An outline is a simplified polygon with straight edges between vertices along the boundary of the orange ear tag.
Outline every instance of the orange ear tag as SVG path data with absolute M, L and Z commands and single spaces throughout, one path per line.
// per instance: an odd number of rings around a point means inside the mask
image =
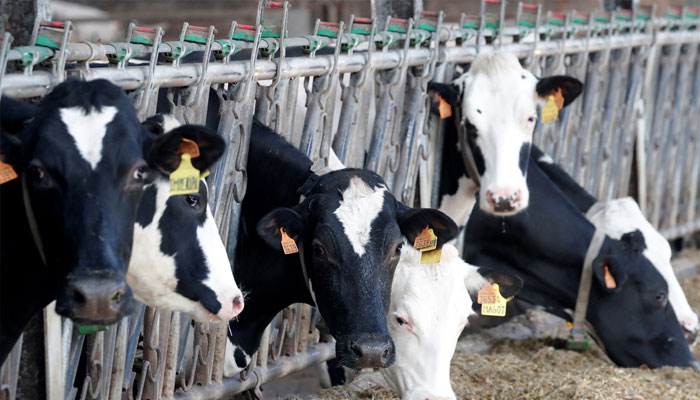
M 556 92 L 554 94 L 554 100 L 555 104 L 560 111 L 564 106 L 565 99 L 564 98 L 561 91 L 561 88 L 558 88 Z
M 452 116 L 452 112 L 450 104 L 441 96 L 438 93 L 439 105 L 438 109 L 439 111 L 439 115 L 441 119 L 445 119 L 450 117 Z
M 614 278 L 610 272 L 608 267 L 606 264 L 604 267 L 604 276 L 605 284 L 607 289 L 615 289 L 616 287 L 616 282 Z
M 421 252 L 434 250 L 437 246 L 437 237 L 429 226 L 426 226 L 416 238 L 413 246 L 416 249 L 420 250 Z
M 505 299 L 500 293 L 499 285 L 496 283 L 492 283 L 487 285 L 478 292 L 477 302 L 481 304 L 481 314 L 485 316 L 491 316 L 504 317 L 506 314 L 506 304 L 511 298 Z
M 185 154 L 183 153 L 189 154 L 192 159 L 199 157 L 200 153 L 199 148 L 197 143 L 189 139 L 183 138 L 179 146 L 178 154 Z
M 281 239 L 281 244 L 284 254 L 287 255 L 291 254 L 298 253 L 298 248 L 294 240 L 288 236 L 283 227 L 280 227 Z
M 542 108 L 541 113 L 541 121 L 544 123 L 549 123 L 555 121 L 559 113 L 559 109 L 556 104 L 554 95 L 549 95 L 546 105 Z
M 17 178 L 17 174 L 12 167 L 8 164 L 1 161 L 0 162 L 0 184 L 2 184 Z

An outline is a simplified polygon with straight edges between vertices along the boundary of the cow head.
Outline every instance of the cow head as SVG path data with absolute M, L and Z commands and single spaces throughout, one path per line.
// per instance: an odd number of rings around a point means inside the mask
M 697 369 L 700 365 L 693 357 L 668 297 L 668 286 L 664 278 L 642 253 L 646 247 L 643 234 L 638 230 L 623 235 L 620 240 L 609 239 L 617 245 L 604 245 L 600 253 L 593 263 L 593 284 L 591 292 L 588 319 L 595 328 L 598 335 L 602 340 L 607 353 L 616 364 L 626 367 L 637 367 L 644 364 L 652 368 L 668 365 L 677 366 L 691 366 Z
M 405 237 L 411 244 L 426 226 L 430 226 L 438 237 L 438 247 L 456 236 L 457 228 L 453 221 L 439 211 L 428 209 L 413 209 L 399 203 L 387 189 L 382 179 L 370 170 L 344 169 L 325 174 L 311 187 L 304 191 L 304 200 L 295 207 L 274 209 L 260 220 L 257 226 L 258 234 L 272 247 L 282 253 L 280 228 L 297 243 L 306 273 L 308 289 L 336 342 L 336 355 L 343 365 L 351 368 L 384 367 L 393 363 L 395 355 L 394 346 L 387 328 L 386 314 L 388 310 L 392 279 Z
M 182 125 L 174 117 L 167 115 L 157 115 L 148 119 L 144 125 L 157 136 L 149 147 L 146 157 L 147 162 L 155 167 L 153 182 L 147 184 L 140 204 L 134 229 L 134 245 L 127 275 L 127 280 L 137 299 L 151 306 L 188 313 L 197 321 L 228 320 L 239 314 L 243 308 L 243 297 L 234 280 L 227 254 L 208 203 L 208 187 L 204 179 L 200 180 L 198 193 L 183 195 L 170 195 L 169 175 L 179 166 L 181 160 L 177 152 L 183 138 L 197 142 L 200 155 L 192 160 L 193 166 L 203 172 L 212 166 L 223 154 L 225 147 L 223 139 L 215 132 L 202 126 Z
M 86 82 L 71 80 L 59 85 L 41 101 L 38 107 L 32 107 L 6 98 L 2 98 L 3 150 L 4 160 L 13 166 L 26 190 L 25 197 L 33 213 L 48 269 L 60 282 L 56 308 L 57 312 L 80 323 L 113 323 L 132 309 L 132 294 L 124 279 L 127 264 L 131 254 L 133 225 L 139 200 L 149 179 L 149 168 L 142 156 L 142 148 L 149 133 L 141 125 L 129 99 L 120 88 L 104 80 Z
M 450 381 L 450 364 L 459 337 L 467 323 L 470 315 L 474 315 L 472 298 L 482 287 L 490 282 L 498 282 L 505 297 L 514 295 L 522 285 L 522 281 L 513 275 L 497 274 L 491 269 L 473 267 L 461 259 L 456 248 L 450 244 L 443 246 L 441 262 L 433 264 L 421 264 L 421 253 L 405 243 L 394 278 L 388 324 L 396 349 L 396 363 L 381 371 L 387 381 L 405 400 L 444 399 L 456 399 Z
M 466 138 L 471 149 L 481 184 L 479 204 L 484 211 L 497 215 L 511 215 L 528 207 L 529 194 L 525 179 L 533 133 L 537 119 L 537 106 L 545 101 L 549 96 L 561 90 L 565 107 L 582 92 L 582 83 L 574 78 L 566 76 L 555 76 L 538 79 L 530 72 L 522 67 L 514 55 L 502 51 L 479 55 L 471 65 L 470 70 L 449 84 L 430 83 L 428 89 L 435 104 L 438 94 L 454 108 L 458 108 L 462 120 L 454 121 L 466 131 Z

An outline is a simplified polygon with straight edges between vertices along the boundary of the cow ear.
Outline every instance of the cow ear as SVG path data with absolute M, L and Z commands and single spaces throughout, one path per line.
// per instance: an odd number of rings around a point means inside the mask
M 617 293 L 625 283 L 628 277 L 624 264 L 616 257 L 608 255 L 601 255 L 594 260 L 592 265 L 595 281 L 606 291 L 610 293 Z
M 545 102 L 549 95 L 553 95 L 560 89 L 564 100 L 563 107 L 565 107 L 572 102 L 575 98 L 579 96 L 583 89 L 583 83 L 577 79 L 569 76 L 558 75 L 554 76 L 541 78 L 536 85 L 536 89 L 537 95 Z
M 0 114 L 1 116 L 0 123 L 3 133 L 16 134 L 23 130 L 26 125 L 34 118 L 38 111 L 38 107 L 28 103 L 23 102 L 4 96 L 0 100 Z
M 178 151 L 183 138 L 193 141 L 198 145 L 199 151 L 199 156 L 191 159 L 194 167 L 201 171 L 207 170 L 221 157 L 225 149 L 225 142 L 216 132 L 206 127 L 197 125 L 183 125 L 161 135 L 147 144 L 148 149 L 144 149 L 144 154 L 149 165 L 154 166 L 167 173 L 171 173 L 179 166 L 181 158 Z
M 430 112 L 435 115 L 440 115 L 439 109 L 440 101 L 440 97 L 444 99 L 452 108 L 459 106 L 460 90 L 456 85 L 443 83 L 429 82 L 428 85 L 428 92 L 430 99 Z
M 499 290 L 502 296 L 508 298 L 516 295 L 523 287 L 523 280 L 517 275 L 487 267 L 479 267 L 477 271 L 484 279 L 491 283 L 497 283 L 499 286 Z
M 441 248 L 443 244 L 451 240 L 457 236 L 458 232 L 458 228 L 455 222 L 445 214 L 437 210 L 431 209 L 416 209 L 408 207 L 397 201 L 397 219 L 401 232 L 408 240 L 410 244 L 413 244 L 416 238 L 426 226 L 430 227 L 438 238 L 437 247 Z
M 296 210 L 289 208 L 277 208 L 265 215 L 258 223 L 256 229 L 258 234 L 269 246 L 278 251 L 282 252 L 281 240 L 282 236 L 280 228 L 283 228 L 287 235 L 297 243 L 297 246 L 300 246 L 299 240 L 302 236 L 304 229 L 304 222 L 302 217 Z

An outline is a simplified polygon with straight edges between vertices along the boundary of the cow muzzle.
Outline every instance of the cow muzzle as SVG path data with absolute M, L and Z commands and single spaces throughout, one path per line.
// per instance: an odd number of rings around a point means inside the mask
M 500 189 L 496 190 L 487 190 L 485 194 L 487 204 L 490 212 L 496 214 L 512 214 L 518 212 L 523 208 L 522 195 L 522 191 L 519 189 Z
M 395 361 L 395 349 L 394 344 L 390 336 L 384 336 L 370 335 L 366 334 L 348 338 L 343 344 L 339 343 L 337 350 L 341 355 L 343 361 L 343 365 L 357 370 L 365 368 L 384 368 L 390 366 Z
M 69 318 L 78 323 L 89 324 L 113 324 L 130 312 L 133 304 L 132 292 L 123 279 L 99 277 L 72 277 L 67 283 L 63 293 L 58 296 L 56 309 L 59 314 Z

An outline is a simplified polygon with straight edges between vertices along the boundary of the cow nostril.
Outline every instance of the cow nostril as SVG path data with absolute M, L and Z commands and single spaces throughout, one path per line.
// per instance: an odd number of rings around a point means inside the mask
M 353 355 L 358 358 L 362 358 L 363 354 L 361 349 L 354 340 L 349 342 L 349 347 Z
M 381 357 L 381 361 L 384 363 L 386 363 L 388 362 L 390 358 L 391 348 L 390 346 L 387 346 L 384 350 Z
M 115 292 L 111 299 L 114 304 L 118 304 L 121 300 L 123 293 L 120 289 L 120 291 Z
M 236 296 L 235 298 L 234 296 L 233 303 L 236 305 L 241 305 L 243 304 L 243 300 L 242 296 Z
M 72 291 L 71 292 L 72 301 L 76 303 L 77 304 L 83 304 L 86 302 L 86 298 L 83 292 L 77 287 L 73 287 Z

